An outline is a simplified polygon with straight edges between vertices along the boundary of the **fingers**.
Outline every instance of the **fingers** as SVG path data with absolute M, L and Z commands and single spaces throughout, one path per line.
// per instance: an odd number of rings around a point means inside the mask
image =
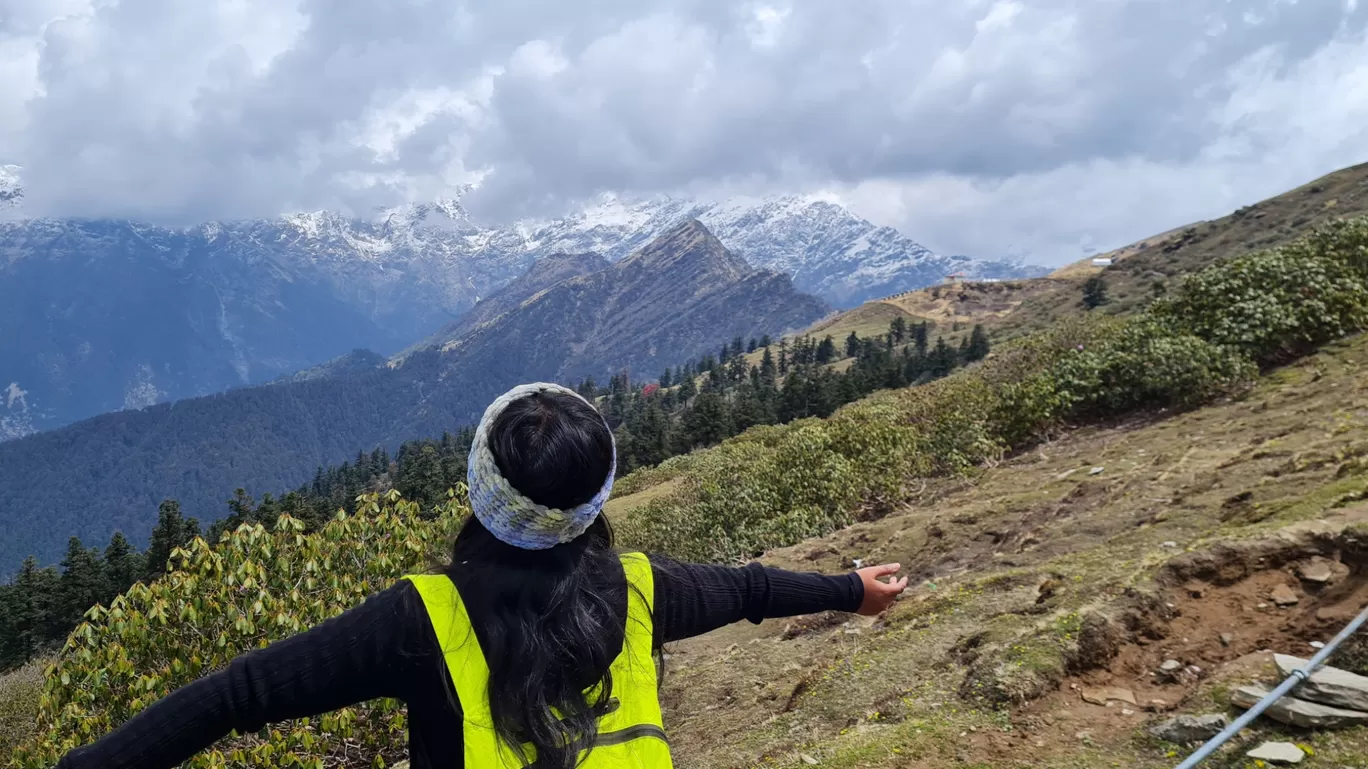
M 907 577 L 891 580 L 887 583 L 877 582 L 879 592 L 894 594 L 900 593 L 904 591 L 908 583 Z
M 870 576 L 877 579 L 877 578 L 894 574 L 900 570 L 900 564 L 896 563 L 884 564 L 868 568 Z

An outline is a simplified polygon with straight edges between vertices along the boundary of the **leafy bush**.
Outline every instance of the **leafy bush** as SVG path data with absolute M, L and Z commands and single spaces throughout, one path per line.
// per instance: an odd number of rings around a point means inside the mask
M 1237 350 L 1215 345 L 1189 334 L 1175 333 L 1170 327 L 1152 317 L 1144 316 L 1114 328 L 1091 345 L 1080 345 L 1037 374 L 1003 386 L 995 418 L 1002 438 L 1012 445 L 1020 445 L 1058 423 L 1109 418 L 1138 411 L 1173 407 L 1184 408 L 1205 404 L 1218 397 L 1238 393 L 1252 383 L 1257 373 L 1252 363 Z
M 0 757 L 8 757 L 15 748 L 32 737 L 36 728 L 35 724 L 43 682 L 43 671 L 49 662 L 44 660 L 32 662 L 9 673 L 0 676 Z
M 1239 348 L 1262 365 L 1279 364 L 1309 352 L 1324 343 L 1368 326 L 1368 217 L 1334 223 L 1288 246 L 1228 259 L 1186 279 L 1175 297 L 1158 300 L 1151 310 L 1156 317 L 1172 323 L 1179 330 L 1219 345 Z
M 259 525 L 243 525 L 213 548 L 200 538 L 173 554 L 174 571 L 150 587 L 140 583 L 107 607 L 91 608 L 48 673 L 38 710 L 38 739 L 15 752 L 11 766 L 26 769 L 49 768 L 66 751 L 95 740 L 171 691 L 225 665 L 234 657 L 332 617 L 406 573 L 426 568 L 449 540 L 466 509 L 455 502 L 443 506 L 435 520 L 423 520 L 417 505 L 390 491 L 383 500 L 373 495 L 363 500 L 357 517 L 339 516 L 314 534 L 302 534 L 302 522 L 282 515 L 272 532 Z M 380 701 L 272 728 L 259 734 L 235 735 L 186 763 L 185 767 L 319 767 L 345 765 L 385 766 L 399 758 L 405 735 L 405 713 L 397 702 Z

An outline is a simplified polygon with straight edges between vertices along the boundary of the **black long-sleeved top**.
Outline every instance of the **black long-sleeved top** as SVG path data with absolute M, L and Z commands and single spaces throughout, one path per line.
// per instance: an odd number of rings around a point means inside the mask
M 462 720 L 460 708 L 433 629 L 416 589 L 405 579 L 342 614 L 311 629 L 235 659 L 228 667 L 175 691 L 94 744 L 69 752 L 56 769 L 170 769 L 234 730 L 243 733 L 255 732 L 269 723 L 304 718 L 377 698 L 395 698 L 408 705 L 411 766 L 415 769 L 458 769 L 463 765 Z M 758 623 L 765 619 L 833 610 L 855 612 L 863 599 L 863 584 L 854 572 L 840 577 L 795 573 L 753 564 L 739 568 L 681 564 L 651 555 L 655 586 L 654 629 L 657 645 L 699 635 L 743 619 Z M 625 578 L 619 570 L 608 590 L 625 626 L 627 598 Z

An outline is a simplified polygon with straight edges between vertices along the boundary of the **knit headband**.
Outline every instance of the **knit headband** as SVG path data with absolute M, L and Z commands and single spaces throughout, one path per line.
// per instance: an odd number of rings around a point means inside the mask
M 474 515 L 499 540 L 521 549 L 542 550 L 572 541 L 586 531 L 600 513 L 610 494 L 614 479 L 616 460 L 615 445 L 608 475 L 602 487 L 593 499 L 572 509 L 560 510 L 537 504 L 520 493 L 502 476 L 489 445 L 489 433 L 494 423 L 507 406 L 518 399 L 542 392 L 563 393 L 587 401 L 573 390 L 551 383 L 531 383 L 515 387 L 493 401 L 487 408 L 476 430 L 469 456 L 467 478 L 470 500 Z

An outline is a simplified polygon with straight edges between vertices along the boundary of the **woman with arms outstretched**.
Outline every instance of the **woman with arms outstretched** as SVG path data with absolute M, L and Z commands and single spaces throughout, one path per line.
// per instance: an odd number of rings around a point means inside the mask
M 273 722 L 305 718 L 377 698 L 397 698 L 408 705 L 411 769 L 533 766 L 548 769 L 672 766 L 660 710 L 654 654 L 663 645 L 735 623 L 834 610 L 878 615 L 906 588 L 906 579 L 879 580 L 897 573 L 897 565 L 871 567 L 838 577 L 794 573 L 753 564 L 738 568 L 678 563 L 660 556 L 617 552 L 602 507 L 613 485 L 615 453 L 612 433 L 596 409 L 572 390 L 541 382 L 515 388 L 491 403 L 478 427 L 469 457 L 468 483 L 473 514 L 456 537 L 450 564 L 429 574 L 408 576 L 338 616 L 304 632 L 239 657 L 224 669 L 169 694 L 99 741 L 64 755 L 58 769 L 171 769 L 231 732 L 252 733 Z

